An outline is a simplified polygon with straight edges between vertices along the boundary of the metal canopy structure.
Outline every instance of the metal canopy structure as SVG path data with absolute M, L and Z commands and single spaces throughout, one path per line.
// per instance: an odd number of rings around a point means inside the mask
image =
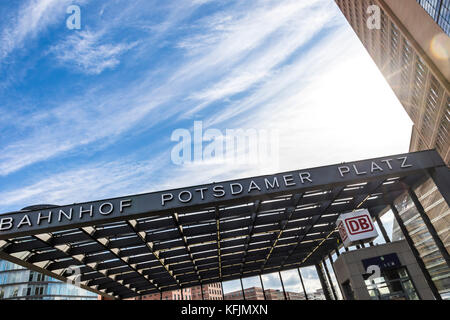
M 388 208 L 398 196 L 429 178 L 439 176 L 439 188 L 445 189 L 445 198 L 450 186 L 448 169 L 436 151 L 431 150 L 256 177 L 164 191 L 63 206 L 38 206 L 0 215 L 0 258 L 66 281 L 75 275 L 71 266 L 78 266 L 81 287 L 105 296 L 125 298 L 268 273 L 317 264 L 337 247 L 339 242 L 335 222 L 340 214 L 362 208 L 369 208 L 372 215 L 377 216 Z

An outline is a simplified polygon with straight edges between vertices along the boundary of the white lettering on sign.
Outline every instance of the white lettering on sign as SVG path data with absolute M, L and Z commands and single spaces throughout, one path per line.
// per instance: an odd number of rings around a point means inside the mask
M 276 187 L 279 188 L 279 185 L 277 177 L 274 177 L 272 183 L 270 183 L 270 182 L 266 177 L 265 180 L 266 189 L 269 189 L 269 187 L 272 189 Z
M 215 185 L 212 189 L 212 196 L 216 198 L 224 197 L 228 191 L 230 195 L 235 196 L 245 194 L 254 194 L 275 189 L 282 187 L 279 182 L 284 183 L 284 187 L 290 187 L 297 186 L 299 182 L 303 185 L 313 183 L 311 172 L 299 172 L 298 175 L 290 174 L 282 175 L 279 180 L 278 177 L 264 178 L 264 180 L 260 182 L 253 180 L 246 184 L 235 182 L 229 184 L 226 188 L 222 185 Z M 177 200 L 182 203 L 188 203 L 199 197 L 203 200 L 207 199 L 207 195 L 211 194 L 211 189 L 205 187 L 201 188 L 193 189 L 193 191 L 188 190 L 184 190 L 173 192 L 161 193 L 161 204 L 163 207 L 170 203 Z
M 308 184 L 313 183 L 311 172 L 304 171 L 297 174 L 288 174 L 277 177 L 270 177 L 265 178 L 259 182 L 254 179 L 247 183 L 233 182 L 229 184 L 225 187 L 224 185 L 215 185 L 212 189 L 212 195 L 215 198 L 221 198 L 227 195 L 235 196 L 247 194 L 251 194 L 255 195 L 259 192 L 269 191 L 283 187 L 293 187 L 299 184 Z M 161 206 L 165 206 L 170 203 L 178 201 L 182 203 L 188 203 L 196 199 L 201 198 L 198 200 L 206 200 L 208 195 L 211 195 L 210 188 L 203 187 L 191 190 L 182 190 L 174 192 L 161 193 Z
M 307 171 L 295 171 L 269 176 L 238 180 L 182 189 L 165 191 L 136 196 L 145 198 L 138 201 L 139 205 L 127 211 L 132 205 L 132 199 L 98 201 L 76 205 L 56 207 L 46 209 L 21 212 L 16 212 L 11 216 L 0 215 L 0 233 L 13 234 L 15 228 L 18 233 L 27 233 L 33 228 L 39 227 L 39 229 L 57 227 L 57 224 L 63 225 L 78 224 L 86 225 L 95 220 L 104 220 L 113 215 L 115 219 L 123 213 L 131 215 L 144 214 L 178 207 L 198 205 L 202 202 L 206 203 L 217 200 L 226 201 L 241 197 L 262 196 L 268 193 L 293 192 L 291 193 L 301 192 L 300 188 L 311 185 L 311 189 L 323 185 L 342 183 L 336 179 L 336 175 L 349 181 L 360 179 L 364 181 L 371 174 L 375 175 L 386 174 L 393 176 L 397 174 L 402 175 L 401 171 L 413 167 L 407 156 L 397 156 L 392 158 L 361 161 L 352 163 L 311 169 Z M 360 218 L 351 219 L 339 225 L 339 230 L 343 238 L 352 241 L 354 237 L 361 234 L 366 235 L 375 230 L 371 223 L 370 219 Z M 419 161 L 415 161 L 421 164 L 421 169 L 425 166 Z
M 123 213 L 125 208 L 131 207 L 131 200 L 129 199 L 125 199 L 127 200 L 121 200 L 120 203 L 120 208 L 119 212 L 122 213 Z
M 393 170 L 392 164 L 393 160 L 399 162 L 401 168 L 409 168 L 413 166 L 408 163 L 408 156 L 403 156 L 405 157 L 400 157 L 396 159 L 387 159 L 376 161 L 371 161 L 368 167 L 367 163 L 361 164 L 354 164 L 350 167 L 345 165 L 343 166 L 339 166 L 338 169 L 340 176 L 343 177 L 347 174 L 354 173 L 359 176 L 362 175 L 366 175 L 370 173 L 380 172 L 384 172 L 386 170 Z
M 66 217 L 66 219 L 71 220 L 72 220 L 73 210 L 73 208 L 70 208 L 70 210 L 68 214 L 64 211 L 63 210 L 59 210 L 58 222 L 61 222 L 62 218 L 62 216 Z
M 18 229 L 22 227 L 22 225 L 25 225 L 32 226 L 30 219 L 28 215 L 25 215 L 21 220 L 17 226 Z
M 109 202 L 107 202 L 100 205 L 99 209 L 99 213 L 103 215 L 108 215 L 113 212 L 114 208 L 113 204 Z M 106 206 L 106 210 L 105 208 Z
M 53 218 L 53 210 L 39 212 L 35 214 L 26 214 L 16 221 L 18 221 L 16 228 L 19 229 L 26 227 L 32 227 L 35 225 L 39 226 L 46 222 L 47 226 L 51 224 L 55 221 L 60 222 L 64 220 L 72 221 L 74 209 L 78 211 L 80 220 L 88 216 L 92 217 L 95 215 L 106 216 L 114 213 L 115 208 L 112 202 L 102 202 L 98 206 L 90 205 L 89 206 L 83 205 L 76 206 L 64 209 L 60 209 L 54 214 L 58 213 L 58 219 Z M 15 225 L 13 217 L 2 217 L 0 220 L 0 231 L 6 231 L 11 230 Z M 120 209 L 119 212 L 122 213 L 127 208 L 131 207 L 132 199 L 126 199 L 119 202 Z
M 12 217 L 5 217 L 0 219 L 0 231 L 5 231 L 11 229 L 13 226 L 13 221 L 14 221 Z

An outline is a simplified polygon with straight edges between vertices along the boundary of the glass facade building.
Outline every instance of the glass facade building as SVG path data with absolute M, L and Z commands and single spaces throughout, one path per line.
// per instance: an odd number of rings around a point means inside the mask
M 326 300 L 326 295 L 324 291 L 327 291 L 330 300 L 342 300 L 342 295 L 333 271 L 328 268 L 325 273 L 324 265 L 326 258 L 317 267 L 311 266 L 304 267 L 285 270 L 280 272 L 276 272 L 249 277 L 242 277 L 241 279 L 225 281 L 223 282 L 224 300 Z M 332 261 L 327 260 L 329 264 L 332 268 Z M 321 284 L 320 277 L 324 280 Z
M 406 194 L 396 201 L 395 205 L 404 224 L 419 253 L 421 258 L 425 265 L 442 298 L 450 301 L 450 270 L 447 265 L 445 260 L 438 248 L 419 213 L 410 196 Z M 428 209 L 427 213 L 446 249 L 449 251 L 450 243 L 449 231 L 450 223 L 450 210 L 449 208 L 434 184 L 431 179 L 413 191 L 418 195 L 420 203 L 424 203 L 424 210 Z M 399 240 L 404 238 L 398 224 L 394 223 L 393 233 L 392 237 L 394 241 Z
M 450 35 L 450 0 L 406 0 L 402 1 L 390 0 L 334 0 L 384 76 L 414 124 L 411 137 L 410 151 L 434 149 L 440 154 L 447 166 L 450 164 L 450 99 L 448 66 L 434 52 L 430 43 L 444 35 L 441 30 Z M 396 201 L 395 206 L 409 234 L 442 298 L 450 300 L 450 270 L 423 220 L 417 211 L 409 195 L 405 195 Z M 431 179 L 413 190 L 447 252 L 450 246 L 449 231 L 450 209 Z M 380 28 L 369 29 L 367 25 L 368 8 L 374 5 L 380 8 Z M 395 222 L 393 240 L 398 240 L 404 236 Z
M 7 261 L 0 260 L 0 299 L 5 300 L 92 300 L 97 300 L 98 295 L 73 285 L 67 284 L 51 277 L 25 268 Z
M 433 19 L 443 30 L 446 34 L 450 36 L 450 0 L 417 0 L 417 1 Z

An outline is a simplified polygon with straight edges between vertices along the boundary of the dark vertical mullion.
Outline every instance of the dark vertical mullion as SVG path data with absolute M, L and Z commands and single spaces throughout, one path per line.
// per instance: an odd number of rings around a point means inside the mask
M 382 223 L 380 218 L 376 214 L 375 219 L 380 230 L 386 243 L 390 243 L 391 241 L 384 227 L 383 223 Z
M 287 298 L 287 296 L 284 285 L 281 274 L 281 272 L 278 272 L 281 283 L 284 296 L 285 300 L 289 300 Z
M 325 276 L 323 272 L 322 266 L 320 265 L 320 261 L 319 263 L 316 263 L 315 266 L 321 284 L 325 297 L 326 300 L 332 300 L 331 297 L 328 287 L 326 283 Z
M 242 279 L 242 277 L 240 277 L 241 291 L 242 289 L 243 300 L 246 300 L 244 289 Z
M 296 269 L 298 270 L 299 275 L 301 282 L 301 283 L 305 297 L 306 300 L 309 300 L 308 297 L 304 284 L 300 269 L 301 268 Z
M 340 255 L 339 249 L 337 248 L 336 247 L 335 252 L 336 256 L 339 257 Z
M 200 284 L 201 294 L 202 302 L 204 299 L 203 288 L 203 284 Z
M 343 297 L 342 291 L 340 287 L 340 285 L 337 279 L 336 272 L 334 267 L 334 263 L 332 257 L 332 255 L 330 254 L 328 254 L 328 257 L 330 261 L 331 267 L 332 265 L 333 272 L 336 278 L 337 284 L 337 286 L 341 294 L 341 297 Z M 338 253 L 338 250 L 337 251 Z
M 443 257 L 446 262 L 448 267 L 450 267 L 450 256 L 447 251 L 442 241 L 425 211 L 417 196 L 413 190 L 409 188 L 408 192 L 416 208 L 425 224 L 428 231 L 432 237 L 439 251 Z
M 436 22 L 439 26 L 440 17 L 441 17 L 442 6 L 443 0 L 440 0 L 439 2 L 439 6 L 437 10 L 437 13 Z
M 391 209 L 398 224 L 417 262 L 433 294 L 437 300 L 442 300 L 442 299 L 432 279 L 430 274 L 425 265 L 423 261 L 420 257 L 419 253 L 415 246 L 413 241 L 404 225 L 402 220 L 397 209 L 396 209 L 395 205 L 391 204 Z
M 330 287 L 332 294 L 334 298 L 334 300 L 338 300 L 337 297 L 332 280 L 327 266 L 326 264 L 325 257 L 322 261 L 322 263 L 324 267 L 325 271 Z
M 266 297 L 264 286 L 261 275 L 259 275 L 261 285 L 263 293 L 264 299 L 265 300 L 267 300 Z

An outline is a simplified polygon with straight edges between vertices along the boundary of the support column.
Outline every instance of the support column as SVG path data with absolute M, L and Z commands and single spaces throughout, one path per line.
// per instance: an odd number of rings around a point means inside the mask
M 285 290 L 284 285 L 281 274 L 281 272 L 278 272 L 282 287 L 285 300 L 288 300 L 287 297 Z
M 264 286 L 261 275 L 259 275 L 261 285 L 263 293 L 264 299 L 265 300 L 267 300 L 266 297 Z
M 425 279 L 431 290 L 436 300 L 442 300 L 442 299 L 424 263 L 420 257 L 419 253 L 414 245 L 413 241 L 410 236 L 406 228 L 403 223 L 398 211 L 392 203 L 390 206 L 396 220 L 415 258 L 423 274 Z
M 338 300 L 337 297 L 337 295 L 335 291 L 331 276 L 330 275 L 328 268 L 326 264 L 325 259 L 323 259 L 322 262 L 323 265 L 325 270 L 326 275 L 328 279 L 328 282 L 330 286 L 332 294 L 334 298 L 334 300 Z
M 246 300 L 244 289 L 242 279 L 240 276 L 241 291 L 242 289 L 243 300 Z
M 334 263 L 332 257 L 332 255 L 330 254 L 328 254 L 328 257 L 330 261 L 331 267 L 332 265 L 333 272 L 336 278 L 336 280 L 338 283 L 336 273 L 334 266 Z M 337 286 L 341 295 L 342 298 L 343 296 L 342 292 L 339 282 L 338 284 L 337 282 Z M 337 251 L 338 253 L 338 250 Z
M 326 282 L 325 276 L 323 272 L 322 266 L 319 263 L 315 265 L 316 269 L 325 297 L 326 300 L 332 300 L 331 297 L 331 293 L 330 295 L 329 289 Z
M 297 269 L 298 271 L 301 283 L 305 297 L 306 300 L 309 300 L 308 297 L 304 284 L 301 273 L 300 268 Z
M 375 216 L 375 219 L 380 230 L 386 243 L 390 243 L 391 241 L 385 229 L 383 224 L 378 216 Z
M 384 226 L 379 217 L 376 213 L 375 215 L 373 211 L 370 207 L 368 210 L 370 214 L 375 220 L 381 232 L 386 243 L 390 243 L 391 241 L 384 227 Z
M 415 193 L 412 189 L 409 189 L 408 192 L 415 206 L 426 226 L 428 231 L 432 237 L 439 251 L 443 257 L 446 262 L 448 267 L 450 268 L 450 256 L 438 234 L 420 202 Z
M 332 267 L 334 274 L 336 274 L 334 267 L 334 262 L 333 262 L 331 254 L 328 254 L 328 257 L 330 261 L 330 263 Z
M 201 291 L 201 295 L 202 301 L 204 301 L 203 286 L 203 284 L 201 284 L 200 287 Z
M 339 249 L 337 248 L 336 247 L 335 252 L 337 257 L 341 256 L 340 255 Z

